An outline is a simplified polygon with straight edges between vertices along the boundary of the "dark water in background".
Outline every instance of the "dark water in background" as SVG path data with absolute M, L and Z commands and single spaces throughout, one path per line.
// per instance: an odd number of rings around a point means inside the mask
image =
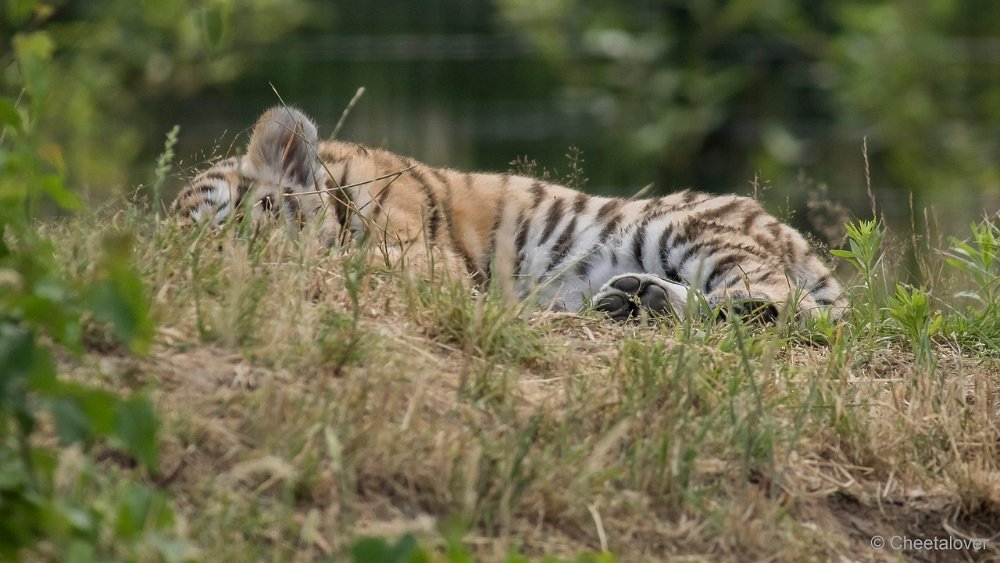
M 559 99 L 561 85 L 557 74 L 542 61 L 531 45 L 502 29 L 488 2 L 429 2 L 432 7 L 464 6 L 464 10 L 434 13 L 419 21 L 397 22 L 385 19 L 394 2 L 382 2 L 379 9 L 361 6 L 350 14 L 338 12 L 335 19 L 317 31 L 306 31 L 255 54 L 256 70 L 222 90 L 204 92 L 180 106 L 164 108 L 163 124 L 180 123 L 183 133 L 178 155 L 195 155 L 226 131 L 222 141 L 229 142 L 238 127 L 249 127 L 266 107 L 279 103 L 271 83 L 285 102 L 300 107 L 319 123 L 321 136 L 329 135 L 358 86 L 367 89 L 347 120 L 339 138 L 387 148 L 431 164 L 466 169 L 505 171 L 513 158 L 523 154 L 550 166 L 563 166 L 568 146 L 577 145 L 587 154 L 588 169 L 599 170 L 600 156 L 592 153 L 584 117 Z M 610 190 L 618 187 L 613 178 L 599 178 Z M 400 10 L 400 15 L 412 14 L 412 10 Z

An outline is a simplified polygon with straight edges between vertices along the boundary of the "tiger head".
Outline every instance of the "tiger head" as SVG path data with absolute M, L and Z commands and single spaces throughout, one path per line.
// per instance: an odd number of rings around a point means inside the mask
M 184 224 L 208 223 L 213 226 L 221 225 L 231 216 L 242 217 L 249 214 L 253 224 L 259 226 L 273 218 L 283 217 L 300 223 L 323 212 L 324 199 L 319 188 L 322 165 L 317 155 L 318 135 L 316 126 L 299 110 L 287 107 L 275 107 L 266 112 L 257 122 L 250 140 L 246 154 L 221 160 L 192 179 L 177 197 L 171 207 L 171 212 Z

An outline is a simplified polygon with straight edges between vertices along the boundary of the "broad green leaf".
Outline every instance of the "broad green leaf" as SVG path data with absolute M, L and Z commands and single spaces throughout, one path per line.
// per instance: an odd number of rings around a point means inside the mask
M 213 3 L 206 6 L 202 9 L 202 25 L 204 34 L 208 44 L 214 49 L 218 49 L 224 46 L 228 42 L 230 34 L 230 22 L 232 18 L 232 7 L 228 4 Z
M 70 190 L 65 185 L 62 177 L 55 175 L 45 175 L 38 179 L 39 184 L 52 199 L 57 204 L 64 209 L 69 210 L 80 210 L 83 206 L 82 201 Z
M 28 116 L 34 120 L 40 117 L 55 77 L 52 71 L 52 55 L 55 49 L 55 44 L 48 32 L 38 31 L 37 32 L 17 34 L 13 37 L 15 58 L 23 80 L 24 90 L 28 94 L 29 108 Z
M 22 406 L 24 392 L 29 388 L 39 389 L 52 385 L 56 377 L 56 367 L 50 351 L 46 348 L 37 346 L 34 333 L 9 324 L 0 324 L 0 407 L 14 399 L 14 407 Z M 21 420 L 21 424 L 30 424 L 29 419 Z M 27 415 L 26 411 L 20 414 Z
M 158 445 L 156 439 L 157 422 L 152 405 L 145 399 L 141 397 L 134 397 L 119 404 L 115 410 L 114 421 L 114 433 L 122 442 L 129 452 L 147 466 L 153 468 L 157 467 Z
M 22 319 L 58 342 L 74 349 L 78 347 L 80 332 L 78 309 L 70 302 L 70 296 L 66 288 L 57 280 L 43 279 L 37 283 L 32 294 L 21 296 L 12 304 Z
M 30 477 L 22 461 L 19 457 L 12 455 L 8 458 L 3 455 L 4 452 L 0 452 L 0 494 L 6 494 L 7 491 L 15 491 L 24 488 L 30 483 Z
M 391 554 L 391 561 L 403 563 L 409 563 L 418 551 L 417 541 L 412 534 L 405 534 L 397 540 L 396 544 L 392 547 Z
M 140 278 L 132 269 L 130 261 L 131 236 L 109 236 L 104 243 L 105 255 L 97 274 L 97 279 L 91 284 L 87 297 L 87 304 L 97 319 L 111 323 L 120 338 L 135 352 L 141 354 L 147 352 L 154 333 L 154 328 L 149 313 L 145 289 Z
M 138 540 L 149 548 L 153 548 L 167 561 L 186 561 L 193 554 L 186 543 L 151 533 L 153 531 L 170 529 L 174 523 L 174 519 L 168 496 L 142 484 L 130 482 L 118 493 L 114 527 L 116 539 L 125 540 Z
M 19 380 L 28 379 L 34 373 L 36 358 L 36 347 L 33 333 L 13 324 L 5 323 L 0 326 L 0 398 L 6 398 L 7 388 Z
M 82 408 L 76 401 L 69 399 L 57 399 L 52 404 L 50 408 L 56 428 L 57 435 L 64 444 L 79 443 L 87 443 L 93 436 L 93 428 L 87 415 Z
M 391 548 L 385 540 L 381 538 L 363 538 L 354 542 L 350 549 L 353 563 L 388 563 L 393 561 Z
M 77 531 L 89 534 L 95 531 L 95 522 L 98 518 L 90 511 L 77 505 L 70 504 L 63 502 L 57 502 L 56 507 L 61 516 Z
M 123 539 L 133 539 L 140 535 L 147 521 L 153 498 L 153 493 L 149 488 L 136 484 L 131 484 L 125 492 L 119 504 L 117 513 L 116 532 L 117 536 Z
M 15 35 L 13 41 L 15 52 L 19 60 L 27 59 L 29 58 L 43 61 L 51 59 L 53 53 L 55 48 L 55 44 L 50 35 L 45 32 L 33 32 L 35 33 L 19 34 Z
M 0 99 L 0 127 L 7 126 L 19 133 L 23 132 L 23 125 L 21 116 L 14 104 L 9 98 L 4 97 Z
M 60 397 L 60 399 L 74 402 L 85 415 L 91 430 L 95 436 L 106 436 L 111 435 L 115 427 L 115 410 L 119 405 L 121 401 L 114 393 L 100 389 L 90 388 L 78 383 L 72 382 L 60 381 L 55 389 L 49 392 L 50 396 Z

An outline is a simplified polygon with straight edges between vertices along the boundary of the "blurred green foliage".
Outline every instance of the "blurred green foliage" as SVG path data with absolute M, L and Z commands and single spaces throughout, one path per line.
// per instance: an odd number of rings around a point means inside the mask
M 93 463 L 83 458 L 75 459 L 65 445 L 87 450 L 97 445 L 119 451 L 153 471 L 157 466 L 156 418 L 151 404 L 141 394 L 130 397 L 58 376 L 57 356 L 69 364 L 83 352 L 89 330 L 107 330 L 113 338 L 135 353 L 147 352 L 154 334 L 145 288 L 131 264 L 131 233 L 107 234 L 101 260 L 75 279 L 67 279 L 54 257 L 51 245 L 35 224 L 44 204 L 69 212 L 81 210 L 82 202 L 67 185 L 63 148 L 47 130 L 54 114 L 63 75 L 54 34 L 32 28 L 31 19 L 51 12 L 45 5 L 28 0 L 8 2 L 7 21 L 23 26 L 0 51 L 7 80 L 14 75 L 21 88 L 17 95 L 0 94 L 0 515 L 0 559 L 17 560 L 25 551 L 45 559 L 83 561 L 106 559 L 183 559 L 186 547 L 172 538 L 173 518 L 167 498 L 130 479 L 95 470 Z M 58 449 L 43 438 L 54 431 L 64 449 Z
M 864 187 L 862 139 L 867 137 L 875 187 L 915 192 L 919 203 L 931 202 L 930 193 L 1000 194 L 999 137 L 996 132 L 1000 123 L 1000 4 L 983 0 L 886 1 L 704 0 L 688 2 L 641 0 L 498 0 L 510 28 L 528 34 L 563 76 L 570 95 L 588 107 L 610 133 L 603 148 L 616 152 L 626 168 L 653 160 L 675 185 L 736 185 L 753 177 L 756 171 L 777 185 L 792 185 L 800 170 L 836 188 L 835 194 Z M 905 210 L 905 197 L 885 193 L 890 215 Z
M 4 0 L 5 7 L 0 18 L 0 40 L 4 42 L 0 64 L 0 88 L 15 98 L 21 90 L 31 95 L 31 111 L 37 120 L 36 131 L 41 138 L 58 139 L 75 184 L 98 193 L 123 192 L 133 164 L 162 139 L 163 132 L 151 128 L 157 123 L 157 110 L 164 100 L 188 97 L 206 88 L 223 84 L 240 75 L 252 61 L 245 56 L 247 45 L 271 43 L 304 18 L 307 9 L 299 0 L 207 0 L 158 1 L 154 0 L 60 1 Z M 14 64 L 12 53 L 21 53 L 20 64 Z M 34 61 L 44 61 L 44 70 Z

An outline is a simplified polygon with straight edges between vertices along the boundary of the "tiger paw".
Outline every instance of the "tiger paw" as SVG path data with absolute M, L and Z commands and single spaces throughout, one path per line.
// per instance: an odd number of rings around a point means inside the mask
M 732 313 L 741 318 L 745 322 L 761 324 L 774 324 L 779 317 L 779 311 L 775 303 L 766 298 L 750 296 L 741 291 L 729 295 L 709 297 L 708 302 L 710 308 L 717 312 L 718 318 L 724 320 Z
M 622 321 L 638 316 L 641 310 L 660 315 L 671 315 L 683 318 L 686 305 L 688 290 L 686 286 L 664 280 L 654 275 L 642 273 L 629 273 L 613 277 L 594 295 L 592 301 L 595 308 L 615 320 Z

